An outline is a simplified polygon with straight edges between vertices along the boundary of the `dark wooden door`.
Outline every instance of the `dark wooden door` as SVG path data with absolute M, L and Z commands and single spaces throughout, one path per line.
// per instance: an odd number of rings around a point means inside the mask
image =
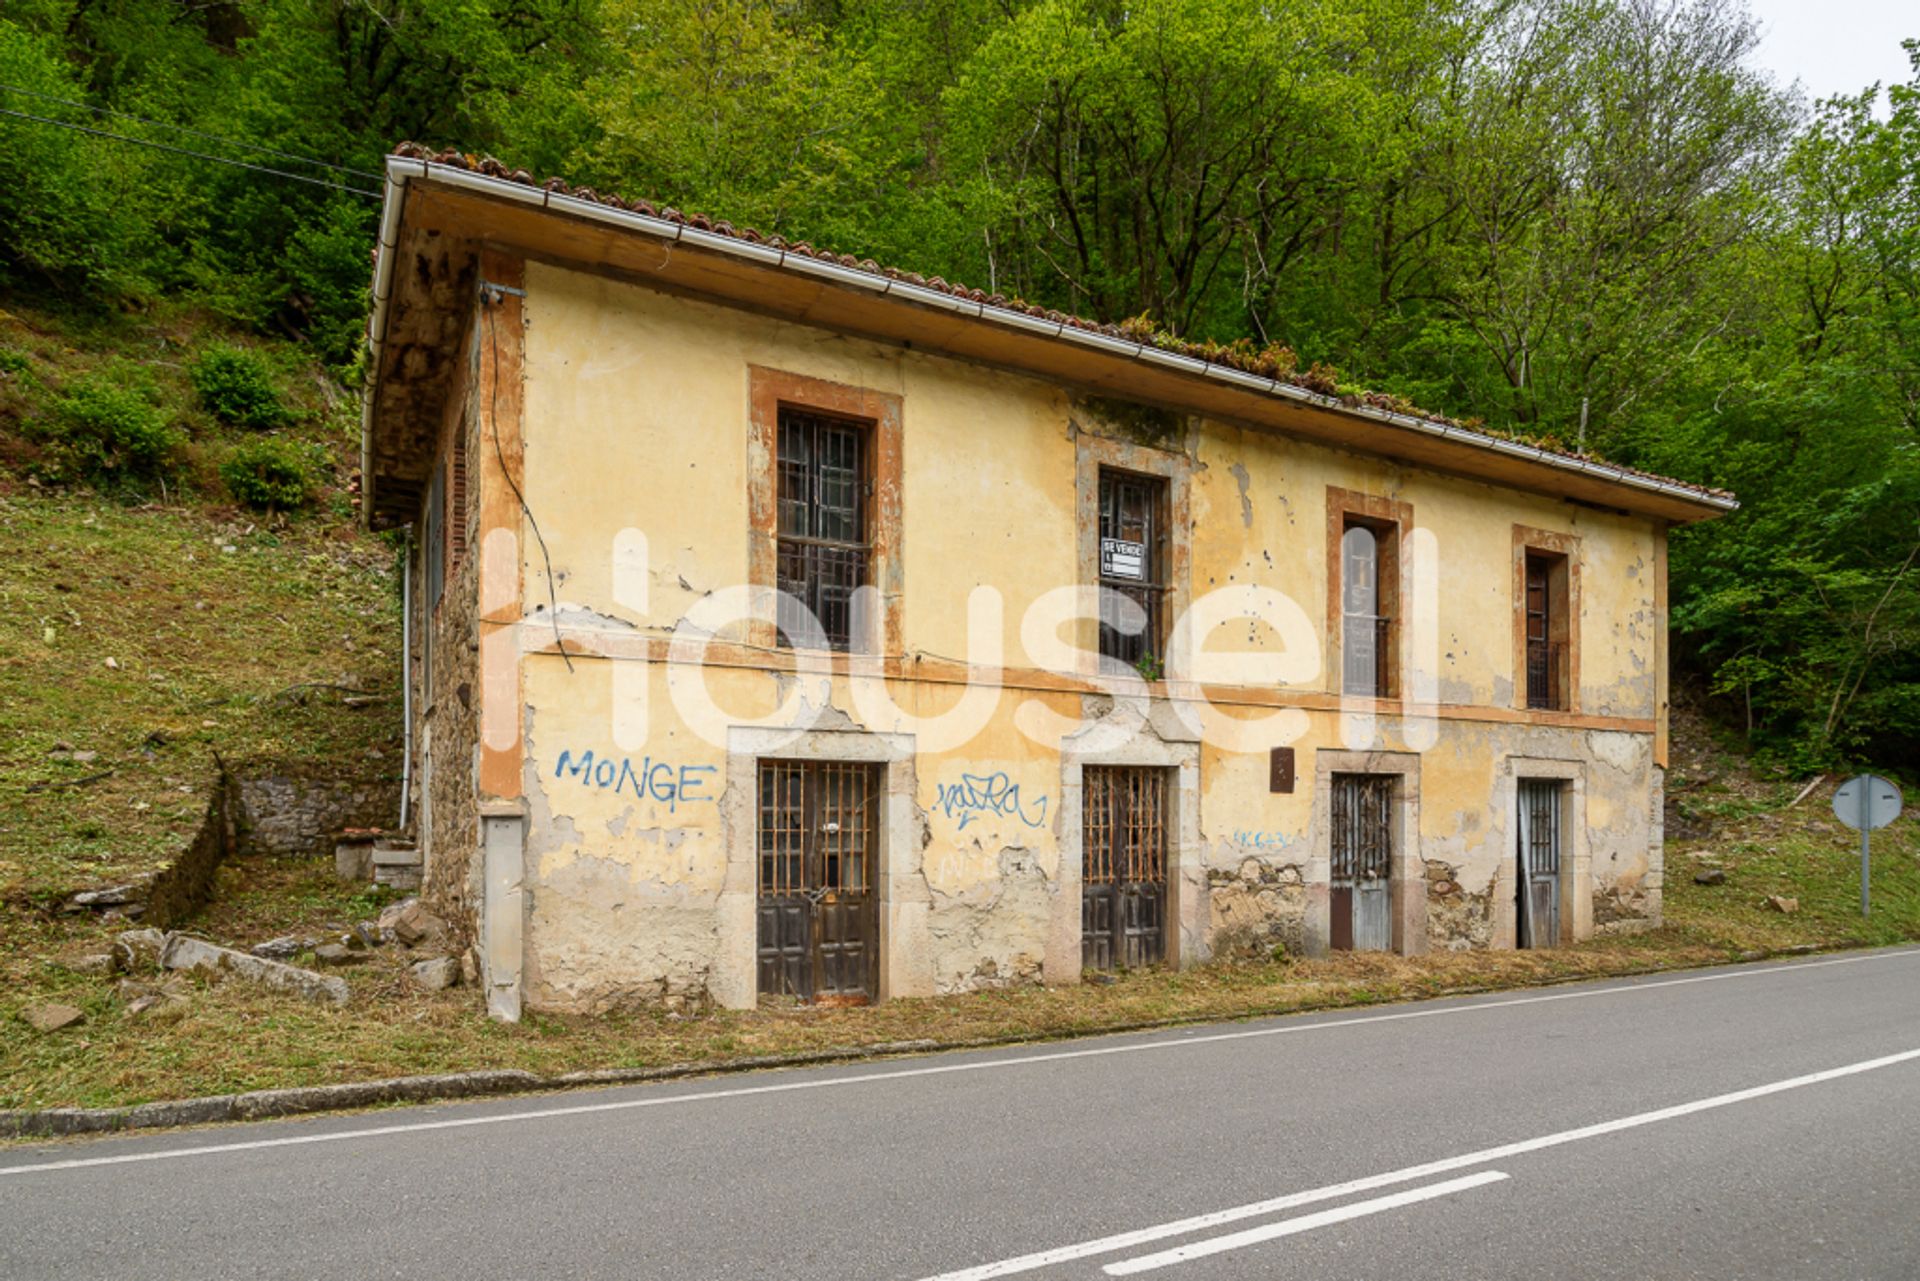
M 1088 767 L 1083 774 L 1083 860 L 1082 969 L 1108 970 L 1157 964 L 1165 958 L 1166 872 L 1168 842 L 1167 770 L 1155 768 L 1125 767 Z
M 781 995 L 825 1003 L 865 1003 L 877 989 L 877 904 L 872 888 L 876 869 L 875 816 L 878 795 L 876 767 L 863 763 L 762 761 L 759 773 L 758 991 L 762 995 Z
M 1560 934 L 1561 804 L 1562 784 L 1549 780 L 1521 780 L 1518 787 L 1519 803 L 1517 862 L 1516 945 L 1525 949 L 1557 946 Z
M 1336 950 L 1391 950 L 1391 897 L 1393 776 L 1381 775 L 1336 774 L 1332 779 L 1330 886 L 1330 944 Z

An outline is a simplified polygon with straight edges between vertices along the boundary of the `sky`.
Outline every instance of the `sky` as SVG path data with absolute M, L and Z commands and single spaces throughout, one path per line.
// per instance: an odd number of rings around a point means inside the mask
M 1798 79 L 1810 98 L 1857 92 L 1876 80 L 1884 84 L 1909 82 L 1913 76 L 1899 42 L 1904 38 L 1920 38 L 1920 0 L 1748 0 L 1749 7 L 1764 34 L 1753 61 L 1773 74 L 1784 87 Z

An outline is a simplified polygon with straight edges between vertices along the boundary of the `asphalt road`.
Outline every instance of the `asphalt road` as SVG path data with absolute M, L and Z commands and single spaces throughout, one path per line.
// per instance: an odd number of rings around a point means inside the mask
M 1166 1278 L 1723 1278 L 1920 1278 L 1920 950 L 1907 949 L 1006 1051 L 0 1150 L 0 1278 L 823 1278 Z

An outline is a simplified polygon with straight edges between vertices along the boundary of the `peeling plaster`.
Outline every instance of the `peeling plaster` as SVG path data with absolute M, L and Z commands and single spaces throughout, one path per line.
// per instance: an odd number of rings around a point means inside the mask
M 1248 528 L 1252 528 L 1253 518 L 1253 508 L 1250 496 L 1250 476 L 1244 464 L 1236 461 L 1229 469 L 1238 487 L 1243 525 Z

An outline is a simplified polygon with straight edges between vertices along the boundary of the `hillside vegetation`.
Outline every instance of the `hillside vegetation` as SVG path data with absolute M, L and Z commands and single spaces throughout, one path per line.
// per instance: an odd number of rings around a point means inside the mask
M 46 957 L 58 951 L 69 928 L 48 909 L 75 891 L 123 881 L 173 855 L 203 820 L 217 756 L 234 766 L 263 769 L 285 762 L 315 762 L 346 777 L 379 778 L 399 770 L 399 607 L 394 547 L 359 530 L 350 487 L 358 421 L 353 403 L 301 347 L 241 339 L 193 313 L 151 313 L 135 318 L 29 307 L 16 301 L 0 310 L 0 563 L 0 730 L 0 976 L 11 988 L 29 992 Z M 279 409 L 270 436 L 307 459 L 311 495 L 292 512 L 254 509 L 234 499 L 221 466 L 263 437 L 262 429 L 219 422 L 191 383 L 197 360 L 238 342 L 259 359 Z M 91 388 L 129 389 L 171 441 L 163 464 L 139 476 L 94 472 L 67 483 L 75 464 L 62 416 Z

